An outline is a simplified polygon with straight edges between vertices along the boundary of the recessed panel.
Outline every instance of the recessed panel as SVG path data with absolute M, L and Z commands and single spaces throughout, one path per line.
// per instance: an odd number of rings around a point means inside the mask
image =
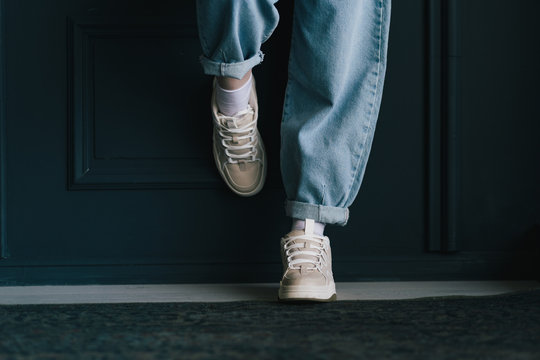
M 211 120 L 209 110 L 209 78 L 203 75 L 198 59 L 201 52 L 195 24 L 176 23 L 170 18 L 151 17 L 139 18 L 84 17 L 71 19 L 71 67 L 70 90 L 72 98 L 70 163 L 72 170 L 70 188 L 99 189 L 107 188 L 182 187 L 207 187 L 222 186 L 212 163 L 211 144 Z

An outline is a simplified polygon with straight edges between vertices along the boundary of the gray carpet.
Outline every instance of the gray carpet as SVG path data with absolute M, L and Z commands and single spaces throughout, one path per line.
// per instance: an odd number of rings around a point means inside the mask
M 0 359 L 251 359 L 521 359 L 540 359 L 540 290 L 486 297 L 456 297 L 382 301 L 345 301 L 326 304 L 285 304 L 274 302 L 180 303 L 41 305 L 0 305 Z

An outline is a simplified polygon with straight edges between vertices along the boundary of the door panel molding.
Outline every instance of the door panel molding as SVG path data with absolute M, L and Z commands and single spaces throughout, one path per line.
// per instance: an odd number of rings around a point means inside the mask
M 129 101 L 142 96 L 141 90 L 148 91 L 147 85 L 160 80 L 145 73 L 156 71 L 166 82 L 168 74 L 172 73 L 170 83 L 184 79 L 192 87 L 207 88 L 206 81 L 189 67 L 169 71 L 144 66 L 144 56 L 150 56 L 144 45 L 159 52 L 165 48 L 172 48 L 179 53 L 184 49 L 199 43 L 196 24 L 184 23 L 173 17 L 68 17 L 68 26 L 68 112 L 69 121 L 68 132 L 68 190 L 172 188 L 221 188 L 222 184 L 215 171 L 210 154 L 204 149 L 210 149 L 210 144 L 200 142 L 186 145 L 181 142 L 162 148 L 158 138 L 171 137 L 163 128 L 159 134 L 150 134 L 146 127 L 157 128 L 149 110 L 130 123 L 130 116 L 138 117 Z M 112 74 L 97 74 L 96 69 L 106 69 L 112 63 L 122 64 L 125 59 L 134 61 L 135 65 L 126 64 L 120 71 L 139 71 L 126 75 L 115 83 Z M 179 127 L 180 123 L 195 124 L 194 114 L 188 112 L 185 119 L 170 119 L 165 125 Z M 128 131 L 109 125 L 116 121 L 121 125 L 133 126 Z M 121 52 L 126 49 L 139 56 L 128 57 Z M 158 42 L 179 41 L 160 47 Z M 148 144 L 146 148 L 138 145 L 137 141 Z M 125 96 L 131 84 L 135 89 Z M 190 65 L 199 67 L 197 61 Z M 118 85 L 118 92 L 111 88 Z M 133 136 L 126 139 L 121 136 Z M 196 75 L 199 80 L 192 78 Z
M 460 0 L 428 0 L 428 51 L 427 55 L 429 59 L 428 76 L 428 154 L 428 205 L 427 210 L 428 222 L 428 251 L 451 252 L 459 251 L 458 238 L 459 174 L 459 140 L 458 133 L 461 107 L 460 102 L 461 28 L 461 5 Z
M 6 67 L 5 54 L 6 50 L 5 35 L 6 20 L 5 11 L 5 4 L 4 0 L 0 0 L 0 260 L 9 257 L 7 245 L 6 230 L 7 221 L 6 220 L 6 163 L 6 90 Z

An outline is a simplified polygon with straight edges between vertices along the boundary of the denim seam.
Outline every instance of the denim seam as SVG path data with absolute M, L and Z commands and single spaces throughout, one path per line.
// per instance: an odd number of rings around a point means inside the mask
M 272 29 L 269 34 L 265 34 L 263 35 L 261 40 L 261 44 L 265 43 L 270 37 L 273 34 L 274 30 L 275 29 Z
M 371 132 L 373 128 L 372 123 L 373 110 L 375 103 L 375 99 L 377 95 L 378 88 L 380 75 L 382 36 L 382 32 L 383 12 L 384 8 L 383 4 L 383 0 L 379 1 L 380 6 L 379 29 L 377 60 L 377 72 L 375 84 L 375 89 L 370 105 L 370 111 L 368 116 L 369 130 Z M 360 154 L 356 162 L 355 167 L 353 171 L 354 172 L 351 183 L 348 189 L 347 194 L 345 201 L 348 203 L 350 200 L 351 192 L 356 180 L 360 166 L 361 161 L 365 158 L 366 151 L 365 150 L 365 146 L 369 138 L 366 136 L 362 144 L 363 154 Z
M 224 49 L 220 49 L 220 51 L 222 55 L 223 60 L 222 65 L 222 74 L 224 73 L 224 69 L 223 65 L 228 62 L 228 59 L 226 53 L 222 50 Z
M 279 23 L 279 10 L 278 12 L 278 21 L 274 27 L 268 33 L 263 35 L 260 43 L 262 44 L 266 42 L 272 35 L 274 32 L 276 28 L 278 23 Z M 272 5 L 273 5 L 275 9 L 276 7 L 275 3 L 279 2 L 277 1 L 279 0 L 275 0 Z
M 324 184 L 322 184 L 323 191 L 322 192 L 321 201 L 320 201 L 322 206 L 323 205 L 325 200 L 326 194 L 326 185 Z

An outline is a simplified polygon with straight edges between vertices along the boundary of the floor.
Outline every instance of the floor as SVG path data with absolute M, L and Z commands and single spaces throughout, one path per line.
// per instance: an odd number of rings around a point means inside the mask
M 171 302 L 220 302 L 243 301 L 276 301 L 278 284 L 141 284 L 139 285 L 91 285 L 69 286 L 32 286 L 0 287 L 0 305 L 17 304 L 67 304 L 90 303 L 148 303 Z M 449 296 L 487 296 L 526 290 L 540 289 L 540 282 L 534 281 L 404 281 L 402 282 L 352 282 L 336 284 L 338 300 L 386 300 Z

